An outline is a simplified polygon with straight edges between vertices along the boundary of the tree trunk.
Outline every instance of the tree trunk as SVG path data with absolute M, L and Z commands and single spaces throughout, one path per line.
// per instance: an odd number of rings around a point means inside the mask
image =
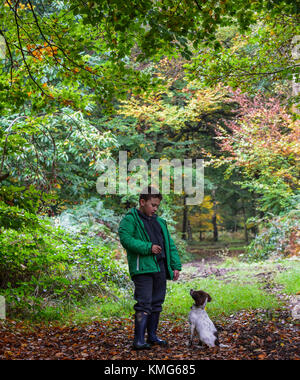
M 203 241 L 202 232 L 204 232 L 200 230 L 199 236 L 199 240 L 202 241 Z
M 254 192 L 253 191 L 252 206 L 252 212 L 254 217 L 256 217 L 257 214 L 256 209 L 256 196 Z M 255 235 L 259 234 L 259 227 L 256 225 L 251 228 L 252 233 Z
M 213 229 L 213 239 L 216 243 L 218 240 L 218 236 L 217 219 L 217 206 L 215 196 L 215 189 L 212 190 L 213 209 L 213 215 L 212 219 Z
M 187 235 L 186 237 L 187 229 L 187 214 L 188 212 L 186 202 L 186 195 L 184 195 L 183 202 L 184 202 L 183 207 L 183 214 L 182 231 L 182 238 L 183 240 L 187 240 Z
M 248 231 L 246 221 L 246 213 L 244 205 L 244 202 L 242 198 L 242 211 L 243 215 L 244 229 L 244 234 L 245 242 L 248 243 L 249 241 L 248 235 Z
M 190 222 L 188 219 L 187 223 L 187 227 L 188 241 L 190 242 L 194 241 L 193 240 L 192 232 Z

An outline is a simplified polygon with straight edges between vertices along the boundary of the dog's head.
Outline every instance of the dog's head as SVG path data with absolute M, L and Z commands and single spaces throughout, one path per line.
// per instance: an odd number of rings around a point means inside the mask
M 212 299 L 210 295 L 207 293 L 201 290 L 197 291 L 195 291 L 192 289 L 191 288 L 190 293 L 191 297 L 195 300 L 195 306 L 198 307 L 205 308 L 207 302 L 211 302 Z

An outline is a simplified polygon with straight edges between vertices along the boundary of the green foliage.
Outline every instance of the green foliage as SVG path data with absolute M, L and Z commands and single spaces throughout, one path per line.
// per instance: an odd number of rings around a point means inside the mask
M 16 220 L 15 216 L 17 215 L 19 222 L 14 224 L 9 228 L 2 229 L 0 236 L 0 283 L 1 295 L 5 296 L 8 306 L 9 315 L 41 317 L 46 306 L 52 305 L 57 308 L 61 303 L 65 305 L 75 305 L 88 295 L 103 295 L 127 283 L 128 279 L 126 274 L 113 259 L 111 248 L 87 238 L 83 239 L 71 237 L 62 229 L 53 227 L 47 220 L 42 220 L 33 215 L 14 207 L 10 207 L 10 212 L 5 213 L 8 218 L 13 212 L 17 213 L 12 220 Z
M 118 239 L 117 232 L 121 216 L 115 214 L 113 210 L 105 208 L 103 202 L 99 198 L 91 197 L 91 198 L 83 202 L 79 205 L 75 205 L 71 208 L 69 208 L 61 213 L 57 218 L 59 224 L 64 229 L 74 236 L 80 235 L 82 238 L 86 236 L 91 239 L 97 239 L 98 243 L 103 242 L 107 243 L 114 242 Z
M 8 0 L 2 6 L 0 37 L 4 40 L 6 51 L 5 59 L 1 61 L 0 88 L 0 109 L 6 112 L 9 109 L 18 111 L 23 105 L 31 107 L 34 114 L 43 111 L 52 112 L 59 107 L 68 105 L 83 112 L 89 103 L 99 104 L 104 111 L 112 112 L 114 99 L 126 98 L 128 91 L 138 93 L 157 82 L 154 78 L 136 67 L 135 63 L 151 59 L 156 60 L 164 56 L 181 56 L 189 60 L 194 50 L 207 44 L 216 50 L 220 49 L 222 43 L 215 37 L 219 27 L 235 25 L 241 33 L 254 24 L 261 13 L 266 14 L 272 19 L 278 18 L 283 14 L 287 17 L 294 17 L 298 14 L 296 4 L 291 0 L 272 2 L 268 0 L 256 2 L 250 0 L 204 1 L 182 1 L 175 4 L 173 0 L 155 1 L 98 0 L 83 2 L 79 0 L 65 1 L 30 1 L 14 3 Z
M 299 32 L 299 13 L 280 13 L 280 5 L 275 13 L 276 4 L 272 9 L 267 7 L 262 11 L 252 15 L 254 19 L 247 32 L 240 30 L 237 23 L 229 26 L 224 26 L 218 29 L 215 36 L 218 47 L 201 44 L 195 51 L 191 60 L 186 66 L 189 79 L 201 78 L 207 86 L 212 86 L 221 82 L 233 88 L 239 88 L 246 92 L 254 94 L 259 91 L 278 93 L 284 83 L 289 86 L 286 80 L 294 80 L 298 83 L 299 75 L 299 57 L 293 56 L 292 51 L 295 44 L 292 43 L 293 39 Z
M 262 219 L 254 218 L 249 219 L 248 222 L 256 222 L 261 226 L 262 230 L 248 246 L 244 255 L 244 259 L 251 261 L 265 260 L 271 257 L 281 257 L 297 255 L 299 254 L 299 241 L 297 236 L 299 229 L 299 219 L 300 215 L 299 208 L 299 195 L 292 196 L 290 209 L 287 209 L 285 214 L 278 216 L 267 214 Z
M 2 171 L 10 174 L 7 181 L 17 184 L 31 183 L 48 193 L 52 191 L 53 199 L 56 192 L 61 201 L 67 199 L 71 201 L 92 191 L 96 192 L 95 184 L 96 178 L 96 167 L 97 161 L 108 156 L 112 147 L 118 146 L 114 134 L 109 131 L 103 132 L 100 126 L 91 122 L 81 111 L 74 112 L 67 106 L 52 114 L 44 114 L 34 117 L 28 116 L 22 117 L 15 115 L 0 118 L 0 154 L 2 158 Z M 11 187 L 6 190 L 3 188 L 0 193 L 0 197 L 6 191 L 5 200 L 20 198 L 17 194 L 20 190 Z M 32 192 L 30 196 L 36 199 L 38 190 L 34 190 L 32 185 L 28 191 Z M 22 187 L 22 198 L 26 197 L 26 193 Z M 40 200 L 48 196 L 40 194 Z
M 39 225 L 37 216 L 28 212 L 29 211 L 22 210 L 17 207 L 8 207 L 4 202 L 0 202 L 0 219 L 1 231 L 3 226 L 6 228 L 13 228 L 17 230 L 21 229 L 28 225 L 33 228 Z
M 8 205 L 14 206 L 23 209 L 27 210 L 29 213 L 34 214 L 42 210 L 43 204 L 48 203 L 55 199 L 55 195 L 45 193 L 40 190 L 36 189 L 34 185 L 30 185 L 27 190 L 25 186 L 20 187 L 12 185 L 8 186 L 0 186 L 0 198 L 1 202 L 6 204 L 6 207 L 3 203 L 2 208 L 2 213 L 7 212 L 13 213 L 13 209 L 9 210 Z M 2 220 L 0 224 L 7 227 L 7 224 Z M 12 219 L 18 218 L 16 214 L 15 214 Z
M 259 210 L 267 213 L 270 212 L 278 215 L 286 210 L 290 206 L 293 201 L 293 195 L 291 191 L 287 185 L 282 179 L 278 178 L 268 178 L 263 176 L 258 180 L 254 180 L 250 181 L 246 180 L 242 181 L 236 181 L 235 183 L 240 185 L 242 189 L 243 188 L 251 190 L 260 195 L 257 199 L 258 206 Z

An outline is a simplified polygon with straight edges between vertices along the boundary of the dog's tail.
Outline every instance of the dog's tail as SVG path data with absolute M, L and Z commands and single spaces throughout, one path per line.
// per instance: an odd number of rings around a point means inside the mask
M 217 345 L 219 348 L 220 345 L 218 333 L 219 332 L 215 331 L 214 334 L 216 338 L 214 343 L 216 347 Z
M 221 348 L 228 348 L 229 346 L 230 345 L 221 344 L 219 341 L 218 332 L 214 332 L 214 334 L 216 338 L 215 342 L 215 346 L 217 346 Z

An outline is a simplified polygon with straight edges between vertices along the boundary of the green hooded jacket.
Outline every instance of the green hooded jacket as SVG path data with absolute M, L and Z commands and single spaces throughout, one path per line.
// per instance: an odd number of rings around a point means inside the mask
M 118 231 L 121 244 L 126 249 L 130 276 L 133 276 L 137 274 L 159 272 L 160 268 L 155 255 L 151 252 L 152 243 L 145 229 L 144 224 L 138 215 L 137 209 L 133 206 L 121 220 Z M 168 273 L 169 274 L 168 279 L 173 279 L 173 270 L 181 270 L 181 265 L 179 255 L 176 247 L 169 233 L 166 222 L 163 218 L 157 216 L 157 220 L 161 226 L 165 243 L 165 249 Z

